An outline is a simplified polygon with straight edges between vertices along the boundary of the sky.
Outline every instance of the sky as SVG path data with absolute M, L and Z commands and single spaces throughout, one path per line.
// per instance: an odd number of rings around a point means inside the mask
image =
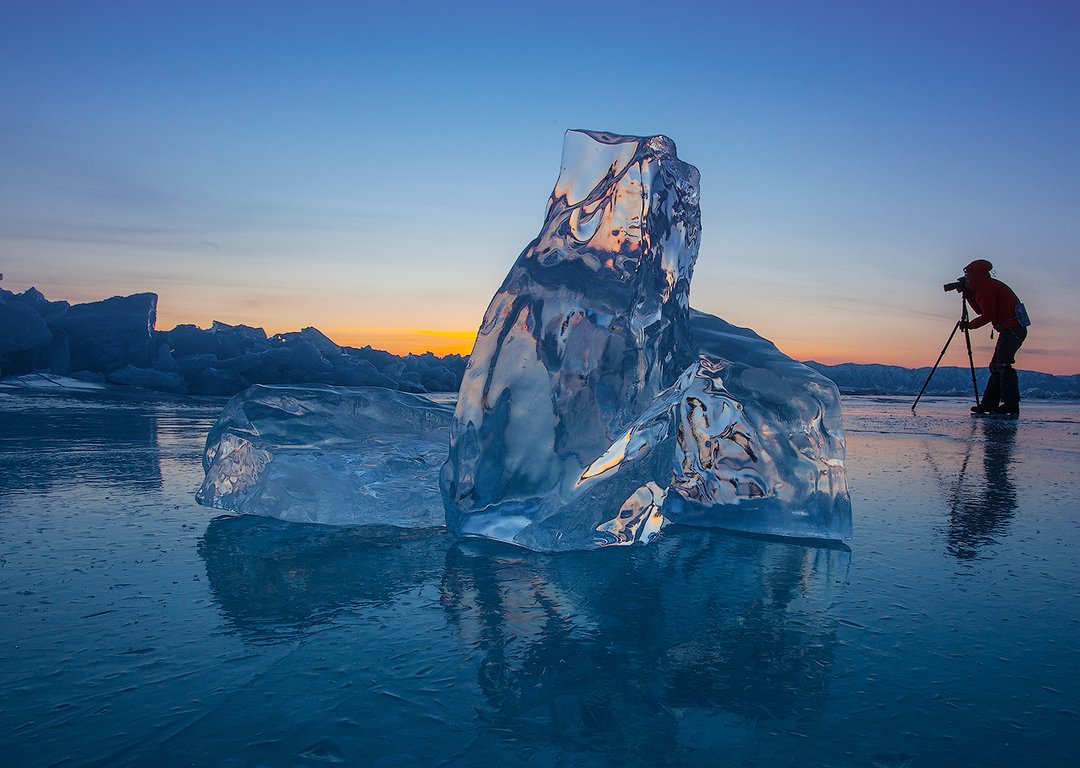
M 1061 374 L 1080 371 L 1080 3 L 1027 0 L 744 2 L 222 2 L 0 0 L 0 287 L 20 293 L 33 285 L 50 297 L 74 303 L 145 291 L 158 293 L 158 329 L 215 321 L 262 326 L 271 334 L 314 325 L 339 343 L 402 351 L 467 352 L 487 305 L 521 250 L 537 235 L 559 169 L 563 135 L 568 128 L 669 136 L 701 174 L 702 240 L 691 292 L 691 306 L 759 332 L 796 360 L 931 366 L 960 315 L 960 297 L 942 290 L 973 258 L 988 258 L 1025 303 L 1034 322 L 1017 367 Z M 972 333 L 977 365 L 986 365 L 994 344 L 987 327 Z M 967 365 L 963 344 L 952 344 L 943 365 Z

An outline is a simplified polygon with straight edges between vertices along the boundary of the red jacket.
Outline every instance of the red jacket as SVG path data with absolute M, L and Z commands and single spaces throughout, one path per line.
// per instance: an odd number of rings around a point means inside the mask
M 1020 323 L 1016 316 L 1016 308 L 1020 302 L 1016 295 L 1008 285 L 990 276 L 990 264 L 984 260 L 976 260 L 964 268 L 968 284 L 964 295 L 978 315 L 967 324 L 973 330 L 989 323 L 998 331 L 1009 328 L 1020 327 Z

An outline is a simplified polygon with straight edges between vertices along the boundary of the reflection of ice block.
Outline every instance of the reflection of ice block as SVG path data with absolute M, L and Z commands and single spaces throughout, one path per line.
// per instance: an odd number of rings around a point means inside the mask
M 566 136 L 562 167 L 540 235 L 522 252 L 485 314 L 462 385 L 451 431 L 450 455 L 440 476 L 448 528 L 457 535 L 486 537 L 546 551 L 646 542 L 668 521 L 794 536 L 841 538 L 850 535 L 850 506 L 843 467 L 843 441 L 838 393 L 833 383 L 787 357 L 758 335 L 688 309 L 688 291 L 699 242 L 698 173 L 678 158 L 671 140 L 571 131 Z
M 287 387 L 256 385 L 232 398 L 208 435 L 203 462 L 206 476 L 195 498 L 206 506 L 296 521 L 342 525 L 383 524 L 407 527 L 441 526 L 442 512 L 437 486 L 438 469 L 445 457 L 447 428 L 452 414 L 450 408 L 421 397 L 381 388 Z
M 512 553 L 466 543 L 449 551 L 439 593 L 449 624 L 479 657 L 478 702 L 492 733 L 541 734 L 546 743 L 587 739 L 588 746 L 612 765 L 771 764 L 752 743 L 744 757 L 728 735 L 715 736 L 715 745 L 725 751 L 722 763 L 699 736 L 728 713 L 756 722 L 766 705 L 771 718 L 817 717 L 830 705 L 829 685 L 835 653 L 842 652 L 837 616 L 827 606 L 845 595 L 851 556 L 844 546 L 804 546 L 683 528 L 668 532 L 648 558 L 618 558 L 568 554 L 558 558 Z M 582 729 L 581 712 L 603 705 L 604 728 Z
M 484 536 L 543 550 L 588 548 L 600 543 L 625 543 L 647 539 L 658 526 L 658 508 L 670 469 L 649 460 L 628 462 L 599 479 L 582 478 L 583 473 L 693 360 L 688 324 L 688 293 L 700 233 L 697 170 L 677 158 L 673 142 L 665 137 L 639 138 L 570 130 L 566 136 L 562 168 L 540 234 L 520 256 L 486 311 L 460 391 L 442 483 L 448 526 L 454 534 Z

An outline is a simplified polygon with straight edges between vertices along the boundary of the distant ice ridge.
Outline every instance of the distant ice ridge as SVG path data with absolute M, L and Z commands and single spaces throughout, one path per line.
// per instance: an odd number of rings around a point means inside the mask
M 674 143 L 667 136 L 637 137 L 571 130 L 566 134 L 562 166 L 540 235 L 525 248 L 487 309 L 460 389 L 441 486 L 448 528 L 456 535 L 491 538 L 546 552 L 649 542 L 669 521 L 783 535 L 837 539 L 850 536 L 851 522 L 839 397 L 835 385 L 750 332 L 688 308 L 689 289 L 700 238 L 698 170 L 678 159 Z
M 383 524 L 404 527 L 435 527 L 444 524 L 436 477 L 446 454 L 446 434 L 452 414 L 451 408 L 416 395 L 383 388 L 297 387 L 255 385 L 231 399 L 208 435 L 203 460 L 205 479 L 195 498 L 200 504 L 226 510 L 268 516 L 290 521 L 344 525 Z

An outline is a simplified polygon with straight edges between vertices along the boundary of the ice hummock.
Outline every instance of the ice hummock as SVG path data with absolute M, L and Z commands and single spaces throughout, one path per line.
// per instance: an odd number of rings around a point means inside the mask
M 416 395 L 378 387 L 350 388 L 323 386 L 274 386 L 256 385 L 231 398 L 207 437 L 203 460 L 205 479 L 195 498 L 200 504 L 226 510 L 268 516 L 290 521 L 343 525 L 383 524 L 404 527 L 437 527 L 444 523 L 437 483 L 439 469 L 445 457 L 447 429 L 452 415 L 450 407 Z
M 289 520 L 338 524 L 438 525 L 440 501 L 453 535 L 493 539 L 541 551 L 561 551 L 650 542 L 669 522 L 787 536 L 841 539 L 851 535 L 851 511 L 844 468 L 844 442 L 838 391 L 830 380 L 788 357 L 755 333 L 689 308 L 689 290 L 700 237 L 698 171 L 679 159 L 671 139 L 570 130 L 566 135 L 562 166 L 540 235 L 525 248 L 487 309 L 453 410 L 416 396 L 377 388 L 255 386 L 232 399 L 207 439 L 200 504 Z
M 635 137 L 585 131 L 566 133 L 562 166 L 540 235 L 525 248 L 487 309 L 460 390 L 441 482 L 448 529 L 456 535 L 491 538 L 538 550 L 556 551 L 648 542 L 669 521 L 801 537 L 844 538 L 851 534 L 839 397 L 834 385 L 751 332 L 697 312 L 691 324 L 689 289 L 700 237 L 698 171 L 678 158 L 674 144 L 667 136 Z

